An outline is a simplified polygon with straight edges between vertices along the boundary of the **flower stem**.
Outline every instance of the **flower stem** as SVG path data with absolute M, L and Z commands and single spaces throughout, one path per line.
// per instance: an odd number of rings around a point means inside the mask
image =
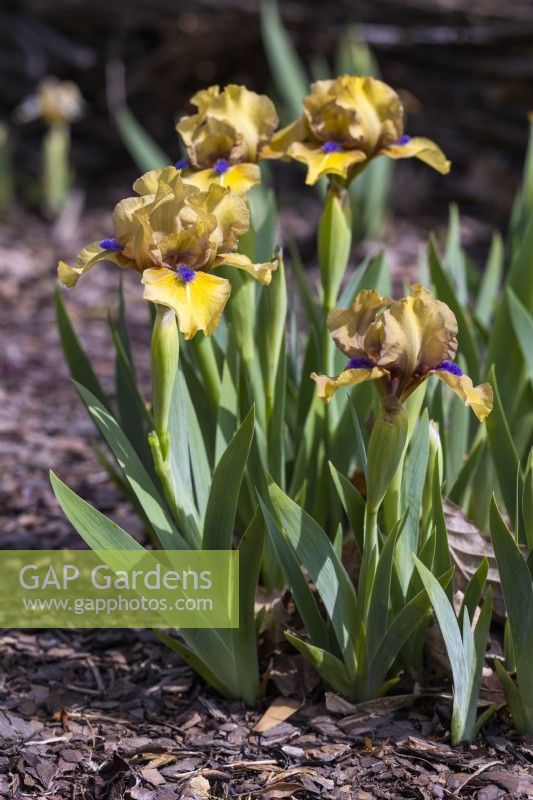
M 377 526 L 378 513 L 378 509 L 370 509 L 367 507 L 365 518 L 364 533 L 364 550 L 370 550 L 373 546 L 378 544 L 378 524 Z
M 332 343 L 327 326 L 328 315 L 335 305 L 340 287 L 349 261 L 351 245 L 351 218 L 349 197 L 345 188 L 337 183 L 330 181 L 325 198 L 318 231 L 318 256 L 321 279 L 323 311 L 323 330 L 321 346 L 322 352 L 322 367 L 325 374 L 332 375 L 334 366 L 334 353 Z M 331 458 L 331 438 L 334 416 L 331 409 L 324 407 L 324 444 L 326 461 Z M 334 495 L 335 491 L 328 478 L 328 485 L 334 507 L 335 500 Z
M 407 444 L 406 444 L 400 460 L 383 501 L 383 507 L 384 529 L 386 533 L 390 533 L 396 524 L 401 518 L 401 497 L 403 473 Z
M 148 436 L 155 470 L 160 480 L 164 494 L 172 514 L 179 524 L 181 512 L 177 502 L 172 465 L 171 448 L 171 439 L 169 424 L 173 398 L 174 387 L 178 370 L 179 358 L 179 337 L 175 313 L 158 304 L 152 332 L 151 355 L 152 399 L 154 423 L 154 429 Z M 198 543 L 190 542 L 194 547 Z
M 152 332 L 151 351 L 151 368 L 153 413 L 155 429 L 158 434 L 168 431 L 168 427 L 173 390 L 179 362 L 179 338 L 175 313 L 171 310 L 157 304 L 155 319 Z
M 70 185 L 70 166 L 69 161 L 70 139 L 70 130 L 68 125 L 63 123 L 56 123 L 50 127 L 43 141 L 43 177 L 46 211 L 53 216 L 57 215 L 62 209 L 66 201 Z
M 350 254 L 352 235 L 351 213 L 350 198 L 345 188 L 330 182 L 326 195 L 319 225 L 318 236 L 318 256 L 321 278 L 323 304 L 325 311 L 329 313 L 336 303 L 340 287 L 348 265 Z
M 197 334 L 192 340 L 192 344 L 195 354 L 196 361 L 201 373 L 204 385 L 207 390 L 207 395 L 213 409 L 217 410 L 219 405 L 221 386 L 221 380 L 216 361 L 212 343 L 208 337 Z

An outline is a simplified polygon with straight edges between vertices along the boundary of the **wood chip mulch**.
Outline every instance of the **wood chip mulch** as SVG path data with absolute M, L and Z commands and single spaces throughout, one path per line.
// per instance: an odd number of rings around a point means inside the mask
M 148 632 L 120 631 L 76 632 L 4 632 L 0 637 L 0 797 L 69 798 L 156 800 L 244 797 L 257 798 L 353 798 L 359 800 L 409 798 L 425 800 L 454 797 L 490 800 L 533 797 L 533 742 L 503 736 L 494 722 L 480 741 L 452 749 L 444 740 L 449 701 L 422 698 L 389 698 L 353 707 L 336 697 L 315 689 L 302 707 L 278 725 L 268 712 L 273 698 L 266 698 L 258 709 L 246 709 L 241 703 L 223 700 L 202 687 L 192 672 Z M 278 693 L 301 668 L 296 659 L 284 657 L 290 662 L 282 682 L 272 681 L 280 701 L 295 709 L 300 705 Z

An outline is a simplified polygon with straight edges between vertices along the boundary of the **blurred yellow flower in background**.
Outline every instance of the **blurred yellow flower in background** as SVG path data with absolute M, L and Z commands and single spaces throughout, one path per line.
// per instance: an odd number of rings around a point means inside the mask
M 230 84 L 221 91 L 219 86 L 215 85 L 198 92 L 192 97 L 191 102 L 197 109 L 197 113 L 180 119 L 176 126 L 187 151 L 187 158 L 176 165 L 187 169 L 186 179 L 204 190 L 213 181 L 243 194 L 260 182 L 260 171 L 257 163 L 262 149 L 270 140 L 279 122 L 274 103 L 265 95 L 260 95 L 242 86 Z
M 478 419 L 484 420 L 492 410 L 493 399 L 491 386 L 487 383 L 474 387 L 471 380 L 453 360 L 457 350 L 457 321 L 451 309 L 419 284 L 413 284 L 410 296 L 397 300 L 381 296 L 373 290 L 365 290 L 358 294 L 353 305 L 346 309 L 336 309 L 330 313 L 327 324 L 336 345 L 349 359 L 346 368 L 336 377 L 312 374 L 320 398 L 328 403 L 338 388 L 373 380 L 378 381 L 378 389 L 384 395 L 394 395 L 403 401 L 424 381 L 433 374 L 447 384 L 467 406 L 471 406 Z
M 227 279 L 210 273 L 219 266 L 231 266 L 244 270 L 264 284 L 270 283 L 272 270 L 276 269 L 277 261 L 254 265 L 247 256 L 235 252 L 239 237 L 249 229 L 249 214 L 246 201 L 228 188 L 212 183 L 205 192 L 185 182 L 177 168 L 167 168 L 146 173 L 132 185 L 137 194 L 118 203 L 113 213 L 114 237 L 90 244 L 80 252 L 75 268 L 59 261 L 58 272 L 60 281 L 66 286 L 74 286 L 80 277 L 100 261 L 108 260 L 123 268 L 141 272 L 145 298 L 175 311 L 180 329 L 188 340 L 200 330 L 209 336 L 217 326 L 231 291 L 231 285 Z
M 16 115 L 21 122 L 28 122 L 41 117 L 49 126 L 70 124 L 81 117 L 84 105 L 80 90 L 74 82 L 68 81 L 61 81 L 51 76 L 43 79 L 40 83 L 35 94 L 25 99 L 17 110 Z
M 374 158 L 382 154 L 393 159 L 417 157 L 444 175 L 450 170 L 450 163 L 439 148 L 432 140 L 421 137 L 410 137 L 404 134 L 404 109 L 396 92 L 382 81 L 369 77 L 343 75 L 333 80 L 317 81 L 311 85 L 311 93 L 303 99 L 304 115 L 274 135 L 270 145 L 263 153 L 264 157 L 275 158 L 286 156 L 306 164 L 308 169 L 306 184 L 314 184 L 322 175 L 335 175 L 347 184 Z

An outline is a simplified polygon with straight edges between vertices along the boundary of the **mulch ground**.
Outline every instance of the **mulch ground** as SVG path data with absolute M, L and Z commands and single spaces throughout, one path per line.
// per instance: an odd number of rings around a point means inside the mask
M 353 706 L 323 691 L 311 670 L 284 646 L 263 642 L 263 667 L 269 678 L 264 699 L 255 710 L 223 699 L 213 693 L 149 631 L 8 631 L 0 632 L 0 797 L 160 800 L 218 797 L 313 798 L 471 798 L 490 800 L 533 797 L 533 742 L 513 736 L 502 708 L 475 743 L 454 748 L 449 746 L 450 686 L 443 672 L 431 671 L 431 686 L 421 686 L 406 679 L 401 686 L 406 695 Z M 80 547 L 80 540 L 59 511 L 49 485 L 48 470 L 51 466 L 72 488 L 138 538 L 144 537 L 140 524 L 100 466 L 92 449 L 94 430 L 74 392 L 63 364 L 55 329 L 52 298 L 55 258 L 73 256 L 81 243 L 108 234 L 108 218 L 94 211 L 76 226 L 76 237 L 52 236 L 48 227 L 20 214 L 0 228 L 0 293 L 3 309 L 0 321 L 0 429 L 1 433 L 0 544 L 2 549 Z M 101 266 L 96 277 L 68 295 L 70 309 L 106 387 L 112 386 L 113 364 L 104 320 L 116 286 L 116 272 Z M 147 314 L 135 279 L 125 283 L 133 343 L 141 376 L 147 378 L 148 333 Z M 395 263 L 405 266 L 417 250 L 419 239 L 412 229 L 402 227 L 398 234 L 404 244 L 395 247 Z M 277 599 L 283 623 L 294 621 L 287 597 Z
M 0 638 L 2 658 L 0 729 L 0 796 L 27 797 L 168 800 L 172 798 L 245 797 L 358 798 L 475 798 L 484 799 L 533 797 L 533 743 L 505 737 L 495 721 L 474 745 L 451 748 L 446 742 L 449 707 L 448 700 L 407 695 L 354 706 L 322 692 L 298 658 L 279 654 L 272 664 L 270 696 L 254 711 L 214 695 L 197 681 L 191 671 L 149 633 L 123 630 L 91 632 L 5 632 Z M 274 725 L 268 711 L 274 697 L 283 698 L 276 711 L 299 709 L 285 721 Z M 267 710 L 266 720 L 261 724 L 263 710 Z M 284 699 L 280 690 L 291 693 Z

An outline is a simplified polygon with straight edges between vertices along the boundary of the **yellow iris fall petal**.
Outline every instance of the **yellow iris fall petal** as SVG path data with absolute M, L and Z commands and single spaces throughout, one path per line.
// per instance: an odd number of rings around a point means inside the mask
M 371 291 L 361 291 L 350 308 L 333 310 L 328 318 L 328 327 L 337 346 L 349 359 L 346 369 L 336 377 L 311 375 L 317 386 L 317 395 L 327 403 L 338 388 L 371 380 L 382 380 L 382 393 L 395 395 L 403 401 L 424 381 L 432 374 L 443 380 L 483 422 L 492 409 L 492 390 L 489 383 L 474 387 L 471 381 L 452 360 L 457 352 L 457 322 L 451 309 L 419 284 L 413 284 L 410 296 L 395 301 Z
M 247 256 L 239 253 L 228 253 L 217 257 L 217 258 L 212 268 L 227 266 L 244 270 L 255 278 L 261 283 L 267 285 L 271 283 L 273 270 L 277 268 L 278 264 L 277 260 L 270 262 L 254 264 Z
M 196 272 L 191 282 L 184 282 L 172 269 L 162 269 L 148 269 L 143 272 L 142 281 L 145 286 L 144 298 L 153 302 L 173 309 L 177 316 L 180 328 L 186 339 L 192 338 L 198 331 L 202 331 L 207 335 L 211 335 L 219 323 L 226 303 L 231 293 L 231 285 L 226 279 L 204 272 Z
M 111 261 L 118 266 L 126 268 L 130 266 L 130 262 L 119 253 L 109 251 L 102 248 L 98 242 L 94 242 L 82 249 L 78 256 L 76 266 L 72 267 L 63 261 L 59 261 L 58 268 L 58 276 L 61 283 L 70 288 L 75 286 L 80 277 L 101 261 L 106 260 Z
M 374 157 L 385 155 L 395 159 L 415 156 L 444 174 L 449 171 L 450 163 L 435 143 L 428 139 L 416 137 L 412 139 L 404 134 L 404 110 L 397 93 L 384 82 L 368 77 L 343 75 L 334 80 L 314 82 L 311 86 L 311 93 L 303 99 L 304 113 L 302 117 L 274 135 L 270 143 L 263 151 L 263 157 L 270 158 L 288 157 L 306 163 L 308 167 L 307 184 L 314 184 L 322 175 L 333 174 L 348 184 Z
M 66 286 L 73 286 L 81 276 L 100 261 L 107 260 L 142 274 L 146 298 L 175 310 L 180 328 L 188 339 L 200 330 L 209 335 L 217 326 L 231 290 L 229 281 L 209 271 L 224 264 L 243 269 L 263 283 L 270 283 L 271 271 L 277 268 L 277 261 L 254 265 L 247 257 L 235 252 L 239 239 L 249 228 L 249 213 L 245 199 L 228 188 L 210 183 L 205 191 L 183 180 L 180 171 L 172 167 L 146 173 L 133 184 L 138 196 L 122 199 L 113 212 L 114 238 L 91 244 L 80 253 L 75 268 L 61 261 L 58 267 L 59 280 Z
M 492 410 L 493 404 L 493 393 L 491 385 L 487 383 L 474 387 L 471 379 L 465 375 L 459 375 L 452 374 L 444 370 L 438 370 L 433 373 L 449 386 L 453 390 L 466 406 L 470 406 L 480 421 L 484 421 Z
M 224 187 L 227 187 L 238 194 L 245 194 L 254 186 L 259 184 L 261 179 L 260 170 L 258 164 L 248 163 L 231 165 L 220 175 L 212 168 L 200 170 L 196 172 L 188 170 L 183 172 L 183 180 L 187 183 L 194 185 L 203 190 L 207 190 L 210 184 L 217 183 Z
M 394 159 L 399 159 L 415 157 L 424 162 L 442 174 L 447 174 L 450 169 L 450 162 L 436 143 L 429 139 L 422 137 L 413 137 L 404 144 L 398 145 L 390 145 L 382 150 L 382 154 Z
M 351 167 L 367 158 L 362 151 L 354 150 L 327 153 L 318 145 L 313 146 L 297 142 L 292 144 L 288 149 L 288 153 L 293 159 L 305 163 L 308 169 L 306 183 L 311 186 L 322 176 L 328 174 L 338 175 L 342 178 L 346 177 Z
M 339 388 L 357 385 L 364 382 L 380 379 L 389 375 L 388 371 L 377 367 L 350 369 L 343 370 L 337 377 L 332 378 L 328 376 L 320 375 L 313 372 L 310 377 L 314 380 L 317 388 L 317 396 L 322 400 L 328 403 Z

